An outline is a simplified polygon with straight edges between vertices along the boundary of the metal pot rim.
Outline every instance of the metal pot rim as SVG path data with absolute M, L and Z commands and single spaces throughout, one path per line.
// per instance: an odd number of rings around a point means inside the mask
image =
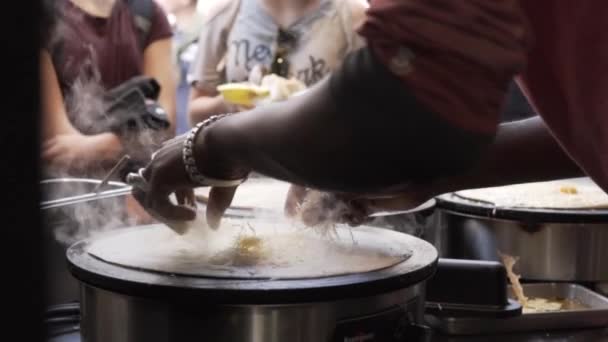
M 64 183 L 62 184 L 75 183 L 93 184 L 98 185 L 103 181 L 99 179 L 85 178 L 59 177 L 61 178 L 52 178 L 44 179 L 40 181 L 40 185 L 51 184 L 57 184 Z M 109 181 L 105 184 L 117 187 L 126 187 L 129 185 L 123 182 L 113 181 Z
M 494 206 L 488 203 L 469 201 L 456 196 L 452 193 L 437 196 L 436 210 L 447 211 L 457 214 L 463 214 L 468 216 L 492 219 L 500 219 L 518 221 L 544 223 L 573 223 L 577 224 L 598 223 L 608 223 L 608 209 L 553 209 L 531 208 L 500 207 Z

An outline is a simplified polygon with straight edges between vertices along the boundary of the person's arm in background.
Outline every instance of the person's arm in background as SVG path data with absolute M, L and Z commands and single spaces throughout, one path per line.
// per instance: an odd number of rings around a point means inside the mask
M 143 59 L 142 63 L 144 75 L 154 78 L 159 84 L 161 88 L 159 98 L 159 103 L 167 113 L 170 125 L 166 132 L 167 138 L 175 136 L 176 122 L 176 99 L 177 85 L 175 64 L 173 56 L 173 32 L 166 13 L 158 3 L 154 2 L 154 11 L 143 54 Z
M 144 75 L 152 77 L 160 84 L 161 88 L 159 99 L 159 103 L 167 113 L 171 126 L 168 130 L 170 136 L 174 136 L 176 120 L 176 88 L 175 71 L 173 67 L 172 56 L 172 42 L 171 38 L 160 39 L 149 44 L 144 51 L 143 64 L 143 71 Z
M 94 135 L 84 135 L 71 124 L 68 118 L 59 84 L 50 54 L 46 50 L 42 50 L 40 57 L 42 118 L 42 138 L 43 144 L 42 157 L 45 162 L 62 167 L 70 167 L 81 168 L 94 161 L 105 161 L 112 163 L 122 151 L 122 145 L 119 138 L 115 134 L 105 133 Z
M 224 101 L 221 95 L 217 92 L 216 87 L 225 81 L 221 64 L 226 57 L 228 33 L 238 12 L 239 0 L 217 0 L 206 2 L 202 12 L 203 22 L 202 29 L 199 35 L 197 54 L 188 73 L 188 81 L 191 85 L 190 101 L 188 110 L 189 120 L 192 125 L 204 120 L 212 115 L 237 111 L 236 107 Z
M 213 115 L 231 112 L 236 110 L 234 106 L 226 102 L 220 94 L 216 92 L 207 91 L 199 89 L 193 86 L 190 94 L 189 113 L 189 120 L 191 125 L 193 126 Z
M 62 95 L 59 85 L 57 77 L 50 54 L 46 50 L 42 50 L 40 54 L 41 93 L 42 97 L 41 101 L 42 105 L 42 127 L 43 141 L 52 138 L 59 134 L 74 134 L 79 133 L 70 123 L 66 113 Z

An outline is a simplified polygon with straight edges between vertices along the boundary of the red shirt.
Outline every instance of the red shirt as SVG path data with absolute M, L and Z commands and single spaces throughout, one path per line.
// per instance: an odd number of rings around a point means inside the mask
M 360 30 L 377 57 L 397 73 L 421 103 L 448 121 L 460 127 L 480 133 L 493 133 L 499 121 L 499 113 L 505 99 L 505 93 L 514 74 L 523 69 L 525 62 L 525 50 L 529 43 L 525 20 L 517 0 L 372 0 L 366 21 Z M 403 55 L 409 55 L 412 59 L 399 58 L 400 49 Z M 406 63 L 408 67 L 398 68 Z
M 544 0 L 527 0 L 521 2 L 532 26 L 535 43 L 528 56 L 528 67 L 519 80 L 530 100 L 564 149 L 595 182 L 608 192 L 608 32 L 607 28 L 608 14 L 608 1 L 583 0 L 579 1 Z
M 89 14 L 69 0 L 63 0 L 61 7 L 61 19 L 56 29 L 56 34 L 60 39 L 59 44 L 49 43 L 59 81 L 65 95 L 79 77 L 84 77 L 86 82 L 99 77 L 100 84 L 106 89 L 111 88 L 133 77 L 143 74 L 143 52 L 138 40 L 139 34 L 129 7 L 125 0 L 117 0 L 111 14 L 108 18 L 97 17 Z M 165 13 L 155 2 L 150 30 L 145 43 L 145 47 L 158 40 L 168 38 L 173 35 Z
M 446 120 L 460 127 L 476 132 L 494 132 L 509 82 L 515 74 L 522 74 L 521 82 L 531 101 L 566 151 L 601 187 L 608 191 L 608 37 L 605 24 L 608 17 L 608 1 L 583 0 L 578 2 L 555 0 L 372 0 L 367 19 L 360 31 L 377 57 L 398 75 L 419 100 Z

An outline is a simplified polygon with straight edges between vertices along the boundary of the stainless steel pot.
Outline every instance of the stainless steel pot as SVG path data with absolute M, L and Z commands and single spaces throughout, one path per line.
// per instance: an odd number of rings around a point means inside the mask
M 525 280 L 590 282 L 608 282 L 608 210 L 557 210 L 497 208 L 481 203 L 474 203 L 450 194 L 438 196 L 436 210 L 427 223 L 425 239 L 433 243 L 438 250 L 441 257 L 449 258 L 500 261 L 498 252 L 511 255 L 519 258 L 514 270 Z
M 407 335 L 419 334 L 417 323 L 422 321 L 420 314 L 423 286 L 419 284 L 396 291 L 363 298 L 292 304 L 238 305 L 220 305 L 194 301 L 185 303 L 138 297 L 111 292 L 83 284 L 82 311 L 81 326 L 83 341 L 108 341 L 119 342 L 142 341 L 252 341 L 274 342 L 293 341 L 421 341 L 407 339 Z
M 107 342 L 147 341 L 154 342 L 176 341 L 303 342 L 344 341 L 425 341 L 429 331 L 419 326 L 423 320 L 425 283 L 434 273 L 438 259 L 436 250 L 429 243 L 414 237 L 408 237 L 414 252 L 410 258 L 394 266 L 370 272 L 328 277 L 301 279 L 269 279 L 197 277 L 146 271 L 107 263 L 86 253 L 91 240 L 84 240 L 70 247 L 67 255 L 71 271 L 81 284 L 81 325 L 83 342 Z M 375 228 L 380 235 L 384 229 Z
M 88 194 L 92 194 L 101 181 L 96 179 L 76 178 L 55 178 L 40 181 L 40 185 L 43 198 L 42 206 L 46 208 L 42 213 L 44 218 L 44 257 L 46 276 L 46 299 L 48 305 L 53 305 L 76 301 L 79 299 L 78 283 L 68 271 L 65 257 L 68 246 L 73 242 L 70 237 L 78 234 L 79 230 L 84 229 L 78 219 L 79 214 L 96 213 L 101 214 L 111 208 L 121 207 L 124 200 L 119 197 L 112 197 L 97 199 L 93 202 L 75 202 L 63 201 L 67 198 L 78 197 Z M 108 182 L 104 189 L 109 190 L 121 189 L 127 185 L 119 182 Z M 93 230 L 97 227 L 90 226 L 85 228 Z

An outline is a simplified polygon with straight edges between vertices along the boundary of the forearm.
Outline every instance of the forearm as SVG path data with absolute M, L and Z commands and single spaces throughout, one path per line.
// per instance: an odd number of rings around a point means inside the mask
M 209 96 L 193 97 L 190 102 L 189 109 L 189 119 L 192 126 L 199 122 L 203 121 L 213 115 L 225 113 L 230 112 L 232 108 L 225 102 L 221 95 L 217 95 L 213 96 Z
M 40 57 L 41 106 L 42 128 L 42 140 L 45 141 L 54 137 L 60 134 L 74 134 L 78 132 L 69 121 L 64 104 L 62 95 L 50 54 L 46 50 L 42 50 Z
M 169 37 L 164 39 L 157 40 L 149 44 L 144 51 L 143 60 L 143 74 L 153 78 L 160 84 L 161 90 L 159 96 L 159 103 L 167 113 L 171 125 L 165 133 L 172 138 L 175 134 L 176 120 L 176 86 L 175 71 L 171 52 L 173 43 Z
M 53 114 L 47 113 L 43 113 L 43 130 L 42 128 L 43 135 L 42 140 L 47 141 L 58 135 L 63 134 L 80 134 L 80 132 L 71 125 L 67 118 L 63 119 L 56 119 L 67 114 L 63 113 Z
M 493 137 L 464 131 L 449 125 L 436 115 L 425 110 L 395 77 L 389 76 L 385 70 L 355 66 L 350 72 L 322 82 L 303 95 L 282 103 L 259 108 L 223 119 L 209 129 L 207 135 L 211 144 L 218 144 L 235 163 L 243 163 L 258 172 L 294 183 L 332 191 L 347 192 L 374 192 L 395 191 L 411 182 L 424 183 L 460 172 L 470 166 Z M 383 83 L 375 83 L 379 72 L 384 74 L 380 79 Z M 384 84 L 381 90 L 376 84 Z
M 583 172 L 564 151 L 553 137 L 540 117 L 535 117 L 528 119 L 502 124 L 499 129 L 496 139 L 474 168 L 468 172 L 461 175 L 447 178 L 436 183 L 433 192 L 437 194 L 472 188 L 497 186 L 520 183 L 552 180 L 556 179 L 583 176 Z
M 123 146 L 121 141 L 119 137 L 112 133 L 101 133 L 92 137 L 98 141 L 100 148 L 100 159 L 107 160 L 113 162 L 119 157 L 123 150 Z

